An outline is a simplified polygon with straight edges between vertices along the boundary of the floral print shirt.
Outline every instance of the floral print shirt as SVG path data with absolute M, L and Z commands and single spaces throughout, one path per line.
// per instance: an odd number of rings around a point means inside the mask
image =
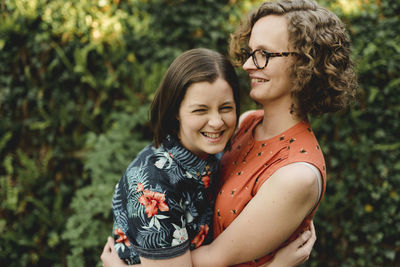
M 176 257 L 183 254 L 189 249 L 193 249 L 212 240 L 213 199 L 212 192 L 212 184 L 217 171 L 218 161 L 213 155 L 204 160 L 196 156 L 186 149 L 174 138 L 170 137 L 158 148 L 150 145 L 144 148 L 130 164 L 115 188 L 112 205 L 114 220 L 113 231 L 115 243 L 115 248 L 121 258 L 128 264 L 135 264 L 140 263 L 139 256 L 151 259 L 163 259 Z

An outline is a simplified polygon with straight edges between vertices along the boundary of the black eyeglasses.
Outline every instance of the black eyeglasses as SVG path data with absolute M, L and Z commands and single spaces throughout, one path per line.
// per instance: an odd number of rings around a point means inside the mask
M 239 59 L 243 65 L 251 55 L 253 62 L 257 68 L 258 69 L 263 69 L 267 66 L 270 57 L 286 57 L 290 55 L 298 55 L 298 53 L 294 52 L 281 52 L 271 53 L 261 49 L 257 49 L 252 52 L 250 52 L 242 47 L 241 52 L 242 52 Z

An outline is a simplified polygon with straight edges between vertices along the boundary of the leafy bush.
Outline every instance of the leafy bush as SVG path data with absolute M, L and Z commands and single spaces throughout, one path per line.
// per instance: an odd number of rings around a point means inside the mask
M 315 266 L 400 266 L 400 228 L 399 201 L 400 175 L 400 144 L 397 136 L 400 131 L 399 87 L 400 83 L 400 20 L 399 16 L 400 6 L 399 1 L 377 1 L 368 5 L 363 1 L 354 1 L 357 5 L 352 8 L 348 6 L 336 10 L 348 25 L 353 42 L 354 49 L 353 54 L 357 65 L 359 81 L 359 101 L 347 113 L 334 116 L 327 116 L 313 121 L 326 155 L 328 174 L 328 181 L 326 197 L 317 214 L 318 241 L 316 251 L 308 265 Z

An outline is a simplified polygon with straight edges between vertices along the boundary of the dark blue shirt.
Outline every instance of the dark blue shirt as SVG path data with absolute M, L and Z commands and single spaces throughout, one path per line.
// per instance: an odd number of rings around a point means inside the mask
M 212 190 L 217 170 L 218 162 L 215 157 L 211 156 L 204 160 L 196 156 L 186 149 L 174 138 L 169 137 L 159 148 L 149 145 L 143 149 L 131 163 L 116 186 L 113 198 L 114 231 L 115 247 L 121 259 L 130 264 L 140 263 L 139 255 L 146 258 L 155 259 L 163 259 L 176 257 L 183 254 L 188 250 L 210 242 L 212 238 L 213 200 Z

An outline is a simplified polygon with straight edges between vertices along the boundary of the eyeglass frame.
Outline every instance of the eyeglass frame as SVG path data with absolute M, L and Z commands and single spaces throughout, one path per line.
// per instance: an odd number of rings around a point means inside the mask
M 251 52 L 244 48 L 241 48 L 241 52 L 247 55 L 245 61 L 243 58 L 243 65 L 251 56 L 253 61 L 253 62 L 257 69 L 264 69 L 268 64 L 270 56 L 271 57 L 287 57 L 290 55 L 300 55 L 296 52 L 268 52 L 262 49 L 257 49 L 252 52 Z M 262 67 L 260 67 L 256 59 L 255 54 L 255 53 L 259 51 L 261 51 L 266 57 L 266 61 L 264 66 Z

